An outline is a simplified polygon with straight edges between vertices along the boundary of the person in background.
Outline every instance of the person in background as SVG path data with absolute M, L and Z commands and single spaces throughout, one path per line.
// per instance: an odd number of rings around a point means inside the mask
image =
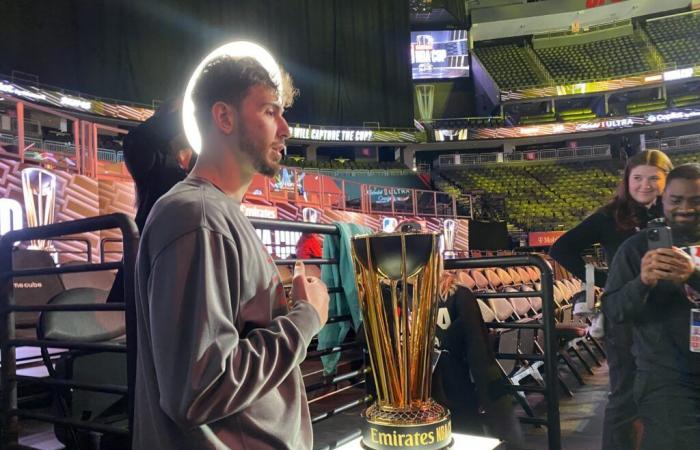
M 435 341 L 435 348 L 439 355 L 435 364 L 431 381 L 432 397 L 450 410 L 453 431 L 467 434 L 492 436 L 504 441 L 506 450 L 516 450 L 524 448 L 522 430 L 513 405 L 513 398 L 506 388 L 504 379 L 492 349 L 491 340 L 475 296 L 468 287 L 459 283 L 456 272 L 445 270 L 440 278 L 438 312 Z
M 125 136 L 123 146 L 124 162 L 135 183 L 137 209 L 135 219 L 138 230 L 142 232 L 148 215 L 156 201 L 177 183 L 185 178 L 196 162 L 196 156 L 187 142 L 182 125 L 180 101 L 174 100 L 163 104 L 155 114 Z M 111 289 L 107 299 L 107 303 L 123 302 L 123 270 L 121 267 L 117 272 Z
M 323 238 L 318 233 L 303 233 L 300 237 L 295 247 L 296 258 L 301 259 L 321 259 L 323 256 Z M 307 274 L 319 277 L 321 276 L 321 270 L 319 265 L 307 264 L 306 267 Z
M 685 164 L 677 167 L 669 173 L 663 197 L 663 213 L 672 235 L 672 247 L 649 249 L 649 238 L 646 232 L 637 233 L 621 246 L 611 265 L 602 303 L 604 312 L 609 322 L 629 324 L 632 328 L 634 341 L 633 351 L 637 370 L 634 382 L 634 397 L 643 426 L 640 450 L 694 450 L 700 447 L 700 343 L 691 350 L 691 313 L 694 308 L 700 316 L 700 271 L 691 257 L 681 247 L 700 245 L 700 164 Z
M 550 256 L 579 279 L 585 280 L 585 266 L 582 253 L 596 244 L 603 246 L 608 267 L 621 244 L 640 229 L 645 228 L 648 221 L 661 217 L 660 196 L 663 191 L 667 174 L 673 168 L 671 160 L 662 151 L 651 150 L 640 153 L 629 159 L 615 197 L 557 240 L 550 250 Z M 617 324 L 605 321 L 605 345 L 609 369 L 610 387 L 603 427 L 602 450 L 625 450 L 634 448 L 637 437 L 634 421 L 637 416 L 633 393 L 634 374 L 636 369 L 631 351 L 632 335 L 630 324 Z M 607 277 L 604 270 L 595 270 L 595 285 L 603 288 Z
M 189 146 L 185 137 L 181 119 L 181 105 L 179 101 L 171 101 L 162 105 L 160 109 L 150 118 L 127 135 L 124 140 L 124 161 L 128 170 L 135 182 L 137 210 L 135 220 L 139 230 L 142 231 L 147 217 L 156 201 L 176 184 L 184 179 L 194 166 L 196 159 L 196 155 Z

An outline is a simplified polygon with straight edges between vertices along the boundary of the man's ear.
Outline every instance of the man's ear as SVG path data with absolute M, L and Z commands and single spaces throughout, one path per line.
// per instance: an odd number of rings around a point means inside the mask
M 215 127 L 225 135 L 229 135 L 235 131 L 237 119 L 237 112 L 234 107 L 222 101 L 218 101 L 212 106 L 211 110 L 212 120 Z

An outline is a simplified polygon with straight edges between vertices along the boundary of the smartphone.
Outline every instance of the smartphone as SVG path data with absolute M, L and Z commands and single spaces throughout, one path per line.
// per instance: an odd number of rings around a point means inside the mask
M 673 246 L 673 242 L 672 233 L 670 228 L 666 226 L 661 226 L 657 227 L 654 227 L 647 229 L 647 239 L 649 251 L 650 250 L 662 248 L 670 248 Z

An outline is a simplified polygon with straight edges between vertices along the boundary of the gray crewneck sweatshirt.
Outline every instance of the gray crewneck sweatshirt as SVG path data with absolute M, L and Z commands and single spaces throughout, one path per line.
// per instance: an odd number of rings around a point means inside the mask
M 310 339 L 320 330 L 319 316 L 309 303 L 299 302 L 289 311 L 277 269 L 249 221 L 240 210 L 240 205 L 205 180 L 191 176 L 178 184 L 157 202 L 148 218 L 141 240 L 136 268 L 136 298 L 138 333 L 138 352 L 134 436 L 134 450 L 217 449 L 280 450 L 312 449 L 312 434 L 309 411 L 299 364 L 304 360 Z

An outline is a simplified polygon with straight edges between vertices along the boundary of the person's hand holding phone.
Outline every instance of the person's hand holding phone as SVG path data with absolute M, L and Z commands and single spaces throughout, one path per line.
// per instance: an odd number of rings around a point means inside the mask
M 694 264 L 691 257 L 684 251 L 676 247 L 669 248 L 659 248 L 650 250 L 643 256 L 641 267 L 641 280 L 646 286 L 655 287 L 659 280 L 665 280 L 677 283 L 682 283 L 686 282 L 695 269 Z

